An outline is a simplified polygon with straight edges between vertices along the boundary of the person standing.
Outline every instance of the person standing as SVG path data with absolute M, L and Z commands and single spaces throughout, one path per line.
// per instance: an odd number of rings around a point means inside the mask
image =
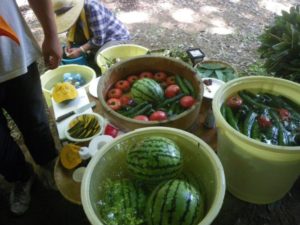
M 0 173 L 9 182 L 13 183 L 9 201 L 11 211 L 18 215 L 25 213 L 29 206 L 30 200 L 30 191 L 35 175 L 32 166 L 25 159 L 20 148 L 10 135 L 3 109 L 7 112 L 15 122 L 22 134 L 25 143 L 32 157 L 37 164 L 41 166 L 44 175 L 53 185 L 53 163 L 57 155 L 57 151 L 49 126 L 48 119 L 45 108 L 40 79 L 40 74 L 38 70 L 36 61 L 40 56 L 40 49 L 21 13 L 15 0 L 0 0 L 0 15 L 5 24 L 12 29 L 19 43 L 13 41 L 6 36 L 0 36 Z M 44 58 L 45 64 L 49 69 L 55 69 L 61 62 L 62 52 L 57 35 L 57 31 L 55 23 L 51 0 L 28 0 L 30 6 L 40 22 L 44 33 L 44 38 L 42 46 L 42 54 Z

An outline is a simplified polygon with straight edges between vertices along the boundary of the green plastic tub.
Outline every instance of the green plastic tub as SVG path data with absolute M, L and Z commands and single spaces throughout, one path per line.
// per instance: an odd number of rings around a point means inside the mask
M 64 65 L 60 66 L 55 69 L 51 70 L 47 70 L 44 74 L 41 75 L 41 83 L 44 96 L 49 107 L 53 104 L 51 102 L 52 90 L 53 88 L 56 83 L 63 82 L 63 75 L 66 73 L 78 73 L 86 80 L 86 84 L 81 87 L 87 89 L 91 81 L 96 78 L 96 74 L 94 70 L 91 68 L 87 66 L 75 64 L 67 64 L 69 65 Z
M 97 52 L 95 59 L 97 64 L 101 70 L 102 75 L 103 74 L 109 69 L 111 65 L 110 65 L 109 61 L 115 61 L 113 60 L 120 61 L 125 60 L 134 57 L 142 55 L 144 55 L 150 50 L 142 46 L 134 44 L 119 44 L 121 45 L 117 45 L 106 48 L 100 52 Z
M 222 206 L 225 193 L 225 180 L 223 168 L 215 152 L 202 140 L 192 134 L 175 128 L 161 127 L 151 127 L 149 128 L 143 128 L 135 130 L 124 135 L 120 136 L 104 146 L 95 154 L 88 165 L 84 175 L 81 187 L 81 200 L 83 205 L 84 211 L 92 225 L 103 225 L 99 211 L 96 205 L 101 197 L 100 184 L 107 178 L 118 178 L 126 173 L 126 148 L 142 138 L 147 137 L 152 135 L 170 138 L 178 144 L 183 154 L 184 160 L 184 165 L 183 172 L 188 175 L 193 175 L 194 179 L 200 187 L 203 197 L 204 195 L 206 213 L 199 225 L 209 225 L 214 220 Z
M 286 80 L 277 78 L 260 76 L 250 76 L 233 80 L 227 83 L 218 90 L 213 100 L 213 112 L 216 119 L 216 125 L 218 129 L 218 154 L 224 167 L 228 190 L 235 196 L 240 199 L 251 203 L 262 204 L 266 204 L 274 202 L 282 198 L 290 189 L 300 174 L 300 146 L 289 147 L 266 144 L 250 138 L 235 130 L 228 124 L 221 114 L 220 107 L 227 98 L 233 94 L 241 90 L 256 90 L 281 95 L 286 97 L 300 105 L 300 85 L 296 83 Z

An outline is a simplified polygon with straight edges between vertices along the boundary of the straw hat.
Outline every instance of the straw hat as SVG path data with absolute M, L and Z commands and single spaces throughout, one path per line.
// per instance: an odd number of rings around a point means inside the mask
M 52 3 L 55 14 L 55 19 L 58 33 L 62 33 L 68 30 L 76 21 L 77 20 L 84 5 L 84 0 L 52 0 Z

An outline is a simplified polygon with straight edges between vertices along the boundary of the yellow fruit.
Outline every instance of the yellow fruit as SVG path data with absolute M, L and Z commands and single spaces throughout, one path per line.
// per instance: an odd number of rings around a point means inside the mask
M 72 169 L 79 165 L 82 161 L 79 154 L 80 146 L 78 146 L 74 144 L 66 144 L 62 149 L 60 153 L 60 160 L 63 166 L 67 169 Z
M 55 84 L 54 88 L 52 92 L 53 100 L 54 98 L 55 102 L 60 103 L 64 101 L 69 100 L 75 99 L 78 95 L 78 93 L 75 87 L 71 83 L 67 82 L 62 82 L 64 83 L 59 83 Z

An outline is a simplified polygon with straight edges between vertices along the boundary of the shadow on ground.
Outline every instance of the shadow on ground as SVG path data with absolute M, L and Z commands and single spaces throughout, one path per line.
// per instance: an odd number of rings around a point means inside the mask
M 65 200 L 59 192 L 45 189 L 37 179 L 32 190 L 32 201 L 29 209 L 23 216 L 19 217 L 14 216 L 9 212 L 8 203 L 7 191 L 6 193 L 1 190 L 0 195 L 0 225 L 88 225 L 90 224 L 83 210 L 82 206 L 76 205 Z M 280 225 L 296 225 L 300 224 L 300 217 L 299 213 L 300 207 L 300 180 L 299 178 L 290 192 L 281 200 L 273 204 L 267 205 L 256 205 L 243 202 L 237 199 L 229 193 L 227 193 L 221 211 L 215 220 L 212 225 Z
M 90 224 L 87 219 L 83 210 L 82 206 L 76 205 L 64 199 L 61 194 L 57 191 L 49 190 L 45 189 L 40 181 L 36 180 L 32 189 L 32 197 L 31 204 L 29 209 L 23 216 L 17 217 L 11 214 L 9 210 L 8 198 L 8 194 L 1 190 L 0 199 L 0 225 L 88 225 Z

